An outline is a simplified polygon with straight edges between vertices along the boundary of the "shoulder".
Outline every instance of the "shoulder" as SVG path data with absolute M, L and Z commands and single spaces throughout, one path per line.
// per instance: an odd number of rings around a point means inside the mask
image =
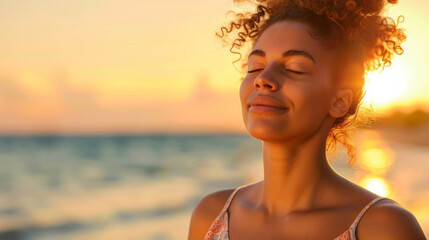
M 200 240 L 204 238 L 205 235 L 210 227 L 212 223 L 220 213 L 229 197 L 235 189 L 224 190 L 215 192 L 208 195 L 204 197 L 200 200 L 195 208 L 192 213 L 190 224 L 188 239 L 191 240 L 196 239 Z
M 192 217 L 198 217 L 198 219 L 203 218 L 209 218 L 213 220 L 215 219 L 220 212 L 224 206 L 227 200 L 233 192 L 236 189 L 226 189 L 228 190 L 223 190 L 215 192 L 212 193 L 207 195 L 200 200 L 194 210 L 192 214 Z
M 422 240 L 426 239 L 418 222 L 413 214 L 392 200 L 381 200 L 369 208 L 362 218 L 361 222 L 358 224 L 357 231 L 358 239 L 363 240 L 407 240 L 409 239 Z

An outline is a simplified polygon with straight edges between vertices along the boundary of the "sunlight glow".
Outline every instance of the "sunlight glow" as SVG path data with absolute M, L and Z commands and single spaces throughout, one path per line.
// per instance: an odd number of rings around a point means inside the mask
M 359 141 L 359 149 L 357 156 L 360 167 L 375 174 L 384 174 L 395 161 L 395 153 L 390 147 L 384 140 L 380 134 L 376 131 L 367 131 L 367 136 Z
M 359 162 L 363 169 L 370 171 L 375 174 L 382 174 L 386 173 L 394 161 L 394 157 L 395 157 L 394 153 L 391 149 L 385 148 L 368 148 L 363 151 L 359 160 Z
M 386 180 L 381 177 L 373 176 L 368 176 L 364 178 L 359 182 L 359 185 L 374 193 L 379 195 L 383 197 L 388 197 L 391 193 L 390 187 Z
M 236 132 L 245 133 L 245 127 L 242 123 L 240 102 L 238 96 L 241 81 L 240 62 L 233 63 L 238 57 L 214 35 L 233 18 L 232 12 L 253 11 L 250 3 L 243 8 L 232 1 L 189 1 L 190 5 L 171 0 L 163 1 L 113 1 L 100 5 L 99 1 L 76 0 L 72 1 L 56 1 L 56 5 L 46 1 L 2 1 L 0 9 L 0 31 L 3 35 L 0 46 L 0 113 L 1 119 L 0 134 L 11 133 L 19 129 L 23 132 L 40 133 L 48 131 L 75 134 L 83 131 L 98 132 L 174 132 L 197 131 L 212 132 L 215 128 Z M 364 108 L 373 108 L 375 117 L 387 115 L 397 109 L 410 112 L 415 109 L 429 109 L 429 96 L 428 91 L 429 67 L 429 32 L 426 27 L 429 17 L 425 10 L 426 0 L 400 1 L 385 12 L 394 18 L 404 14 L 405 20 L 400 26 L 406 30 L 407 38 L 403 45 L 404 53 L 392 59 L 392 64 L 382 72 L 368 73 L 367 93 L 362 104 Z M 241 48 L 244 60 L 252 43 L 247 41 Z M 231 40 L 237 36 L 233 33 L 227 37 Z M 195 117 L 195 112 L 204 117 Z M 201 78 L 207 81 L 201 85 Z
M 395 66 L 391 66 L 387 68 L 382 72 L 372 72 L 368 73 L 367 82 L 366 81 L 367 86 L 366 87 L 367 91 L 365 96 L 363 100 L 366 104 L 372 103 L 376 107 L 386 108 L 391 107 L 394 103 L 399 101 L 399 97 L 405 93 L 407 93 L 408 87 L 407 80 L 405 76 L 406 71 L 403 70 L 402 66 L 396 64 Z

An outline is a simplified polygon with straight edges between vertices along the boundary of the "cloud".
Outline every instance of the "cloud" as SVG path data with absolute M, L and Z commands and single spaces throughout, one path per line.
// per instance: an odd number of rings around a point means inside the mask
M 0 76 L 0 101 L 5 101 L 9 104 L 19 104 L 30 100 L 30 97 L 20 85 L 14 80 L 13 79 Z

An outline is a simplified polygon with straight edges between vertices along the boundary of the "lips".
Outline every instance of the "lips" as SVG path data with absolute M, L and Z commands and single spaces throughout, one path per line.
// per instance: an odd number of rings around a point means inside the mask
M 281 102 L 269 96 L 263 95 L 257 95 L 248 102 L 248 108 L 250 111 L 257 112 L 261 112 L 280 111 L 284 111 L 289 109 Z

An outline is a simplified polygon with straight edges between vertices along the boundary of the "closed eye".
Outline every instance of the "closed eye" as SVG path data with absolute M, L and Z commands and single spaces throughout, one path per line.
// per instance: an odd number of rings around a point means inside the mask
M 251 70 L 247 72 L 250 73 L 256 72 L 264 69 L 254 69 L 256 70 Z
M 304 72 L 301 72 L 289 69 L 286 69 L 286 70 L 295 74 L 301 75 L 299 74 L 304 74 Z
M 299 74 L 297 75 L 301 74 L 304 74 L 304 72 L 297 71 L 289 69 L 286 69 L 286 70 L 295 74 Z M 256 72 L 264 69 L 254 69 L 256 70 L 251 70 L 247 72 L 250 73 Z

